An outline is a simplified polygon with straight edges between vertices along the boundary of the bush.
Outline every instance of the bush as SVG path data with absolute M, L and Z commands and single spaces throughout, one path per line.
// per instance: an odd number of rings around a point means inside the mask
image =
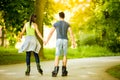
M 114 41 L 114 42 L 109 44 L 108 48 L 112 51 L 118 53 L 116 52 L 120 52 L 120 42 L 118 42 Z
M 91 34 L 89 35 L 84 35 L 87 37 L 83 37 L 83 38 L 78 40 L 77 43 L 78 47 L 82 45 L 90 45 L 88 46 L 95 45 L 96 44 L 95 37 L 95 35 Z

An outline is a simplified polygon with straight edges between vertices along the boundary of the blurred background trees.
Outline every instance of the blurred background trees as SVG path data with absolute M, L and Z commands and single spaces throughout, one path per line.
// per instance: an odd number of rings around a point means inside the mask
M 66 16 L 66 20 L 71 23 L 71 26 L 75 34 L 73 35 L 76 37 L 76 41 L 78 46 L 79 47 L 83 45 L 87 45 L 91 46 L 92 45 L 96 45 L 96 44 L 100 46 L 106 47 L 112 51 L 115 52 L 120 52 L 120 26 L 119 28 L 120 24 L 120 0 L 42 0 L 44 1 L 37 0 L 39 1 L 33 0 L 26 0 L 28 1 L 20 0 L 1 0 L 0 3 L 0 28 L 2 28 L 2 32 L 7 35 L 6 36 L 6 37 L 9 41 L 10 46 L 11 45 L 15 45 L 17 38 L 18 33 L 20 32 L 23 26 L 24 22 L 28 21 L 29 20 L 29 16 L 34 12 L 37 14 L 38 18 L 37 22 L 39 26 L 40 31 L 43 33 L 44 29 L 43 26 L 46 25 L 50 27 L 52 26 L 52 22 L 56 21 L 57 20 L 56 15 L 58 12 L 63 11 L 65 12 Z

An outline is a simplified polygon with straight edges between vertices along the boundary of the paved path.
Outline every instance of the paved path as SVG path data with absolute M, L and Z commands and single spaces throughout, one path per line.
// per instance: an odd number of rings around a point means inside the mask
M 60 66 L 60 70 L 57 77 L 51 77 L 51 73 L 53 69 L 53 65 L 54 63 L 53 61 L 49 61 L 41 62 L 41 65 L 44 71 L 44 75 L 42 76 L 38 73 L 36 68 L 36 64 L 34 63 L 31 64 L 32 68 L 31 66 L 31 74 L 30 76 L 26 76 L 25 77 L 24 72 L 26 68 L 25 63 L 21 64 L 9 65 L 0 66 L 0 80 L 119 80 L 115 78 L 114 78 L 105 72 L 106 69 L 112 66 L 120 64 L 120 56 L 115 56 L 117 57 L 107 57 L 91 58 L 74 59 L 72 59 L 68 60 L 68 69 L 69 73 L 67 77 L 61 77 L 61 66 Z M 61 60 L 60 62 L 60 65 L 62 64 Z

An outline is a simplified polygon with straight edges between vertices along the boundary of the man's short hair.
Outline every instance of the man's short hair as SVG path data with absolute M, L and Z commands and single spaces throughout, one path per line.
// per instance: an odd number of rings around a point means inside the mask
M 65 16 L 64 12 L 60 12 L 59 15 L 59 17 L 64 18 L 65 18 Z

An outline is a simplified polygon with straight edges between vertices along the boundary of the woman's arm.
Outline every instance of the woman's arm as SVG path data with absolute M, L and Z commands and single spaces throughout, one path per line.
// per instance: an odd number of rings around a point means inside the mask
M 43 38 L 39 30 L 38 31 L 38 27 L 36 23 L 34 23 L 35 29 L 36 32 L 39 37 L 39 39 L 40 37 L 42 41 L 43 39 Z
M 21 33 L 20 34 L 20 38 L 22 38 L 22 36 L 26 30 L 26 23 L 23 28 Z

